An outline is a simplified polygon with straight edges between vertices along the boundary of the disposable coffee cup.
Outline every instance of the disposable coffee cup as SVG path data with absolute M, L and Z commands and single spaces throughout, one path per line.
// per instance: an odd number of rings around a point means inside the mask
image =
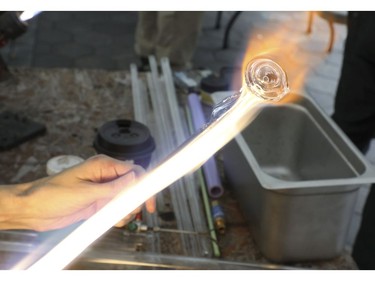
M 77 165 L 83 162 L 85 160 L 84 159 L 78 156 L 72 155 L 59 155 L 49 159 L 46 165 L 46 172 L 49 176 L 57 174 L 67 169 Z
M 133 161 L 134 164 L 142 166 L 145 170 L 149 166 L 152 154 L 155 149 L 155 143 L 147 126 L 139 122 L 133 120 L 119 119 L 107 122 L 100 127 L 94 141 L 94 148 L 98 154 L 104 154 L 116 159 L 129 161 Z

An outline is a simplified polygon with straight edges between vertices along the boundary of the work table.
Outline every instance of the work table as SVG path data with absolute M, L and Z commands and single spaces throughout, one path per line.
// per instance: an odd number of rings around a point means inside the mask
M 44 124 L 47 130 L 45 134 L 34 138 L 14 148 L 1 152 L 0 163 L 1 173 L 0 184 L 10 184 L 30 181 L 46 176 L 46 162 L 54 156 L 63 155 L 75 155 L 86 159 L 96 154 L 92 144 L 98 128 L 105 122 L 116 119 L 130 119 L 134 117 L 130 75 L 129 71 L 81 70 L 77 69 L 42 69 L 16 68 L 11 70 L 13 77 L 0 83 L 0 113 L 5 110 L 18 113 L 36 122 Z M 272 264 L 261 255 L 253 241 L 250 228 L 246 223 L 239 209 L 231 191 L 228 187 L 221 201 L 226 214 L 227 226 L 225 234 L 218 235 L 218 242 L 221 253 L 220 260 L 259 264 Z M 283 265 L 289 267 L 311 269 L 357 269 L 349 254 L 345 254 L 333 260 Z M 120 235 L 118 230 L 113 230 L 113 235 Z M 100 247 L 100 240 L 97 248 L 104 249 L 105 245 Z M 180 254 L 170 253 L 167 249 L 166 254 Z M 93 270 L 96 265 L 90 265 Z M 103 237 L 102 242 L 107 238 Z

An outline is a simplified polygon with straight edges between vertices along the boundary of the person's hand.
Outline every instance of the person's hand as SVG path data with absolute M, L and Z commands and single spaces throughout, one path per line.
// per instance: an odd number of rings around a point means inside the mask
M 14 209 L 7 219 L 8 228 L 17 229 L 32 229 L 38 231 L 45 231 L 64 227 L 74 223 L 88 218 L 107 203 L 126 186 L 132 183 L 136 178 L 136 174 L 133 170 L 144 170 L 139 166 L 134 165 L 127 162 L 121 161 L 102 155 L 97 155 L 80 164 L 55 175 L 40 179 L 30 183 L 17 185 L 12 189 L 13 197 L 13 205 Z M 124 225 L 132 219 L 132 215 L 140 211 L 142 207 L 141 206 L 115 226 L 120 226 Z M 152 198 L 146 202 L 146 210 L 153 213 L 155 209 L 155 200 Z

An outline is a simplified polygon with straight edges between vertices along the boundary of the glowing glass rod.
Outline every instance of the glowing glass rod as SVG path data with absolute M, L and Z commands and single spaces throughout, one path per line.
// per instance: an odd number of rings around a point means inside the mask
M 89 246 L 109 229 L 124 217 L 129 214 L 148 199 L 164 189 L 180 178 L 198 168 L 214 154 L 245 128 L 256 116 L 262 104 L 279 101 L 289 92 L 286 74 L 282 68 L 275 61 L 261 57 L 251 60 L 248 64 L 244 76 L 243 88 L 237 93 L 223 100 L 213 109 L 211 121 L 196 135 L 190 139 L 156 167 L 141 177 L 133 184 L 125 187 L 123 191 L 105 206 L 91 217 L 84 222 L 63 240 L 27 269 L 31 270 L 58 270 L 63 269 L 67 266 Z
M 40 11 L 34 11 L 29 10 L 22 12 L 22 14 L 20 16 L 20 20 L 24 22 L 25 22 L 31 19 L 36 16 L 40 13 L 42 12 Z

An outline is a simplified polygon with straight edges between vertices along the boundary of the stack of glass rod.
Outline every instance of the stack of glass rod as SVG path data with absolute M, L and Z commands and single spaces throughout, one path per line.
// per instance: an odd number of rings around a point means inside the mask
M 182 120 L 182 109 L 178 104 L 169 62 L 167 58 L 161 60 L 162 75 L 159 75 L 157 61 L 153 56 L 149 56 L 149 61 L 151 72 L 146 73 L 149 96 L 152 106 L 152 111 L 149 107 L 147 93 L 146 89 L 142 89 L 142 82 L 138 77 L 137 67 L 131 64 L 132 85 L 134 101 L 134 105 L 135 119 L 149 126 L 157 144 L 157 148 L 151 164 L 162 160 L 174 150 L 190 136 L 189 132 L 187 122 Z M 199 185 L 196 178 L 192 175 L 188 175 L 175 182 L 169 190 L 171 198 L 171 202 L 178 229 L 183 230 L 200 233 L 208 233 L 208 229 L 200 196 Z M 205 239 L 201 236 L 190 234 L 180 234 L 181 246 L 184 255 L 197 257 L 202 256 L 211 256 L 212 252 L 209 239 Z M 163 202 L 163 193 L 158 194 L 157 203 Z M 146 115 L 151 112 L 153 113 L 147 120 Z M 153 221 L 154 225 L 158 222 Z

